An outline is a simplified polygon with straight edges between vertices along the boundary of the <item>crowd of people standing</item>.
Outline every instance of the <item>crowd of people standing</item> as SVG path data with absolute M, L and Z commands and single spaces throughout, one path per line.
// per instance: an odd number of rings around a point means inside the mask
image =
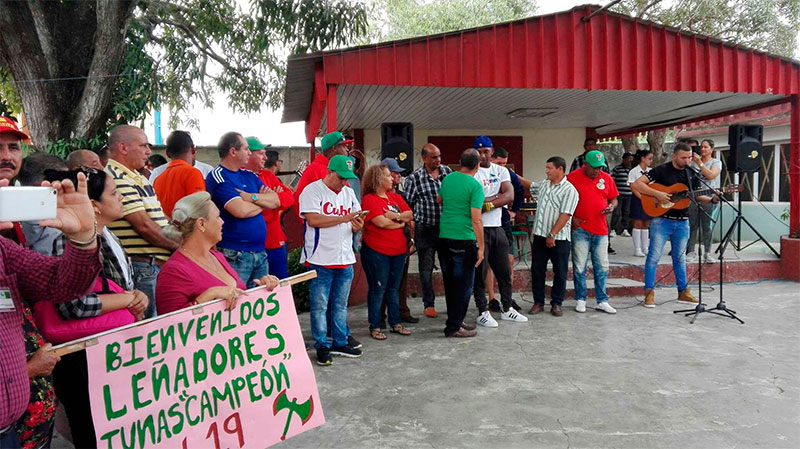
M 574 268 L 576 312 L 586 312 L 586 270 L 591 259 L 598 311 L 614 314 L 603 283 L 608 273 L 609 233 L 633 238 L 635 256 L 646 256 L 645 307 L 652 307 L 655 268 L 666 240 L 671 240 L 680 301 L 696 303 L 686 284 L 686 248 L 694 246 L 693 227 L 703 227 L 703 245 L 710 245 L 708 228 L 716 197 L 701 197 L 705 213 L 674 211 L 653 220 L 642 211 L 642 197 L 669 200 L 667 195 L 650 187 L 650 182 L 699 184 L 687 177 L 686 167 L 696 163 L 699 177 L 711 183 L 720 173 L 711 141 L 704 141 L 697 156 L 684 144 L 677 144 L 671 161 L 651 170 L 652 153 L 624 154 L 622 164 L 609 171 L 603 154 L 589 138 L 569 171 L 563 157 L 549 157 L 545 169 L 547 180 L 535 185 L 506 166 L 509 153 L 483 135 L 461 154 L 457 171 L 441 163 L 441 150 L 429 142 L 421 148 L 422 165 L 406 177 L 395 159 L 385 159 L 366 168 L 361 177 L 355 172 L 360 161 L 351 156 L 353 140 L 337 131 L 322 136 L 320 152 L 303 173 L 294 192 L 279 179 L 280 155 L 256 138 L 229 131 L 217 143 L 219 163 L 212 167 L 197 160 L 197 149 L 188 131 L 173 131 L 166 140 L 167 164 L 154 159 L 145 131 L 125 124 L 112 129 L 104 152 L 77 150 L 64 159 L 36 152 L 23 159 L 21 142 L 28 138 L 12 120 L 0 116 L 0 184 L 51 185 L 59 195 L 58 219 L 39 222 L 3 223 L 0 244 L 0 284 L 5 300 L 0 304 L 0 374 L 7 401 L 0 401 L 0 439 L 3 447 L 44 447 L 52 436 L 56 396 L 64 404 L 76 446 L 94 448 L 96 441 L 91 416 L 85 354 L 55 355 L 49 346 L 216 299 L 224 299 L 231 309 L 246 289 L 261 285 L 272 290 L 288 273 L 286 238 L 280 217 L 293 207 L 303 223 L 301 262 L 318 273 L 310 283 L 310 329 L 318 365 L 331 365 L 333 356 L 361 357 L 363 347 L 348 327 L 347 310 L 357 251 L 367 280 L 369 336 L 376 340 L 388 339 L 383 330 L 402 337 L 412 333 L 403 323 L 418 323 L 408 307 L 406 291 L 410 255 L 417 254 L 424 316 L 437 318 L 433 279 L 437 259 L 443 275 L 447 316 L 443 335 L 453 338 L 475 337 L 477 327 L 499 327 L 498 320 L 518 324 L 530 321 L 512 297 L 513 258 L 511 224 L 529 188 L 539 201 L 531 229 L 533 307 L 527 312 L 532 316 L 544 311 L 546 269 L 552 262 L 551 314 L 562 317 L 569 260 Z M 474 320 L 466 318 L 472 296 L 478 312 Z M 493 298 L 496 280 L 500 300 Z

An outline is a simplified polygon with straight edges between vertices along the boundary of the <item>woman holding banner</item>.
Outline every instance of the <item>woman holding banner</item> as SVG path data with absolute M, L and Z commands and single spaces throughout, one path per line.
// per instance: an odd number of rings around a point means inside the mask
M 180 243 L 179 249 L 172 255 L 159 274 L 156 289 L 157 306 L 160 313 L 166 313 L 219 298 L 226 299 L 228 309 L 235 307 L 238 297 L 244 293 L 245 285 L 221 253 L 212 248 L 222 239 L 222 220 L 218 209 L 207 192 L 197 192 L 183 198 L 176 203 L 172 215 L 172 221 L 163 231 L 164 236 Z M 268 290 L 272 290 L 280 282 L 276 276 L 267 275 L 254 281 L 259 285 L 266 285 Z
M 49 181 L 61 181 L 67 179 L 76 184 L 78 173 L 86 174 L 87 192 L 93 207 L 101 249 L 102 269 L 97 278 L 90 294 L 57 305 L 46 301 L 34 303 L 34 313 L 37 324 L 42 333 L 49 341 L 58 344 L 112 329 L 143 319 L 149 298 L 143 293 L 133 289 L 130 262 L 116 237 L 105 227 L 112 222 L 122 218 L 122 204 L 113 179 L 104 172 L 88 168 L 82 168 L 74 171 L 45 171 L 45 179 Z M 66 412 L 74 445 L 81 448 L 97 447 L 89 400 L 87 363 L 85 351 L 64 355 L 53 371 L 55 391 Z M 62 235 L 53 245 L 53 256 L 60 256 L 64 251 L 67 237 Z
M 403 276 L 408 242 L 403 230 L 413 218 L 410 208 L 399 194 L 392 192 L 392 175 L 386 164 L 371 166 L 365 173 L 362 185 L 363 190 L 362 209 L 368 212 L 365 221 L 361 251 L 361 259 L 368 283 L 368 314 L 371 336 L 375 340 L 385 340 L 386 336 L 380 329 L 381 313 L 381 303 L 386 299 L 390 332 L 402 335 L 410 335 L 410 331 L 402 325 L 399 309 L 398 291 Z

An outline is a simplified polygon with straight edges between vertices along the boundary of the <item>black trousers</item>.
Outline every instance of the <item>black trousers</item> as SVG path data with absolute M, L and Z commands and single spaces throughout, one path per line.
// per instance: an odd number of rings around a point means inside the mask
M 476 241 L 441 239 L 441 255 L 443 259 L 443 276 L 447 309 L 447 318 L 444 332 L 447 337 L 458 331 L 465 318 L 469 304 L 470 292 L 476 271 L 477 253 L 478 248 Z
M 489 268 L 491 268 L 497 281 L 503 310 L 507 311 L 512 305 L 512 292 L 511 269 L 508 258 L 510 247 L 507 235 L 502 227 L 484 227 L 484 260 L 476 271 L 473 290 L 473 294 L 479 314 L 488 310 L 488 303 L 485 292 L 485 278 Z
M 626 196 L 620 195 L 618 198 L 618 206 L 613 210 L 610 229 L 612 229 L 619 235 L 625 230 L 631 231 L 630 211 L 632 194 Z
M 419 273 L 422 292 L 423 308 L 434 307 L 435 296 L 433 284 L 433 272 L 435 257 L 437 253 L 439 258 L 440 267 L 444 272 L 444 266 L 439 237 L 439 226 L 429 226 L 421 224 L 417 224 L 415 231 L 415 244 L 417 251 L 419 266 Z
M 70 428 L 74 446 L 78 448 L 96 448 L 96 439 L 90 404 L 88 385 L 88 370 L 85 350 L 63 356 L 53 370 L 55 394 L 64 406 Z
M 535 304 L 544 305 L 545 295 L 545 280 L 548 261 L 552 262 L 554 274 L 553 286 L 551 290 L 551 304 L 561 305 L 565 296 L 568 271 L 568 263 L 570 256 L 571 242 L 566 240 L 556 240 L 554 248 L 548 248 L 546 244 L 546 238 L 534 234 L 532 244 L 532 263 L 531 268 L 532 290 Z

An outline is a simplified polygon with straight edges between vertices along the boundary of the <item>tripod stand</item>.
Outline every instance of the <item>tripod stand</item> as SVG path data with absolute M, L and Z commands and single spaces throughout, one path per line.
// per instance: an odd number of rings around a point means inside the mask
M 780 257 L 779 252 L 774 249 L 771 245 L 742 214 L 742 196 L 740 192 L 738 195 L 738 207 L 734 207 L 731 203 L 723 199 L 723 201 L 732 207 L 736 215 L 730 227 L 723 238 L 721 240 L 716 252 L 720 253 L 724 242 L 729 242 L 737 251 L 741 251 L 746 248 L 759 241 L 764 242 L 771 251 L 778 257 Z M 742 221 L 758 236 L 758 239 L 746 245 L 742 246 L 741 237 L 741 231 Z M 737 231 L 737 239 L 736 243 L 732 242 L 732 237 L 734 229 Z M 739 181 L 743 179 L 743 172 L 739 172 Z
M 728 309 L 723 298 L 724 262 L 724 253 L 729 243 L 731 243 L 733 225 L 724 236 L 722 232 L 723 224 L 723 215 L 721 211 L 718 217 L 721 241 L 717 251 L 719 253 L 719 265 L 720 269 L 718 289 L 719 287 L 719 301 L 713 308 L 707 308 L 702 299 L 702 267 L 703 263 L 702 254 L 703 245 L 701 241 L 698 248 L 700 258 L 698 276 L 699 274 L 698 299 L 698 304 L 692 309 L 677 310 L 672 313 L 684 313 L 685 316 L 693 316 L 689 323 L 693 325 L 697 317 L 702 313 L 709 313 L 737 320 L 742 324 L 745 323 L 736 314 L 734 310 Z M 698 211 L 704 213 L 713 224 L 714 221 L 702 207 L 699 207 L 692 193 L 691 201 L 697 207 Z M 708 183 L 695 173 L 696 178 L 707 187 L 711 188 Z M 720 195 L 721 202 L 729 205 L 733 208 L 729 201 Z M 703 231 L 702 224 L 699 229 L 700 238 L 698 240 L 702 241 Z M 740 213 L 738 215 L 744 220 Z M 692 169 L 687 166 L 687 170 Z

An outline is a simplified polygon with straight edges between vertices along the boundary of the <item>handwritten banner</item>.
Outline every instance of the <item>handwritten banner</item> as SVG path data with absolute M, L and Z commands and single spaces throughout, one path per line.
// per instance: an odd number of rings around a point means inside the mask
M 324 419 L 312 366 L 306 352 L 290 289 L 287 285 L 270 292 L 263 289 L 255 290 L 242 297 L 233 311 L 224 310 L 224 302 L 208 305 L 200 309 L 183 311 L 125 330 L 100 337 L 97 344 L 86 348 L 88 364 L 91 408 L 99 448 L 186 448 L 263 448 L 323 424 Z

